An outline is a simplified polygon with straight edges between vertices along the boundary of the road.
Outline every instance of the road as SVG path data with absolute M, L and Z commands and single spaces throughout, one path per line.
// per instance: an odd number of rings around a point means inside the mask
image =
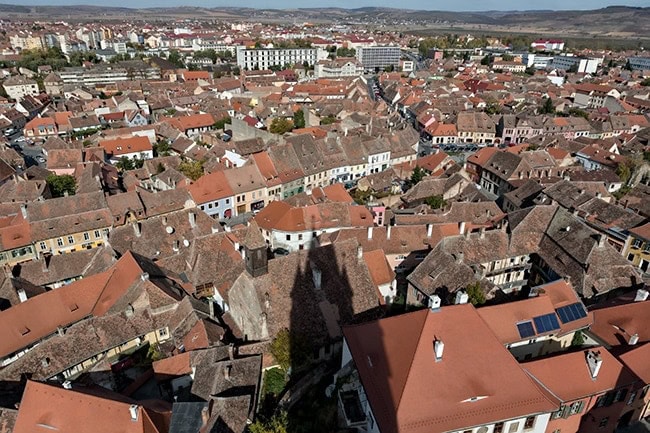
M 23 158 L 25 161 L 25 168 L 29 167 L 33 165 L 38 165 L 45 168 L 47 164 L 40 145 L 36 144 L 29 144 L 24 138 L 21 131 L 20 131 L 8 137 L 10 141 L 10 146 L 14 148 Z M 39 158 L 43 158 L 43 162 L 38 161 Z

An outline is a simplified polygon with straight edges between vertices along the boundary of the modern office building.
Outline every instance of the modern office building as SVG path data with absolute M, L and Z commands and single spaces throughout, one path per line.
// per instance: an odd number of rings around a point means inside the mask
M 397 46 L 374 46 L 370 47 L 359 47 L 356 52 L 356 56 L 357 58 L 363 66 L 365 70 L 374 70 L 377 68 L 383 69 L 392 65 L 396 70 L 398 69 L 401 56 L 401 49 Z

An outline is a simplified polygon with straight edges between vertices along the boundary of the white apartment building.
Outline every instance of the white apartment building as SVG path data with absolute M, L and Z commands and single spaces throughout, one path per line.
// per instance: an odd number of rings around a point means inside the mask
M 239 67 L 248 70 L 266 70 L 273 66 L 294 65 L 307 63 L 311 66 L 315 65 L 318 61 L 327 58 L 327 52 L 321 48 L 276 48 L 247 49 L 244 47 L 237 47 L 237 63 Z
M 339 58 L 334 60 L 322 60 L 317 63 L 314 70 L 316 78 L 323 78 L 346 77 L 363 75 L 364 69 L 360 62 L 353 58 Z
M 575 66 L 577 69 L 576 73 L 584 73 L 591 74 L 597 72 L 598 67 L 602 64 L 604 58 L 585 58 L 574 56 L 555 56 L 550 66 L 557 69 L 568 70 Z

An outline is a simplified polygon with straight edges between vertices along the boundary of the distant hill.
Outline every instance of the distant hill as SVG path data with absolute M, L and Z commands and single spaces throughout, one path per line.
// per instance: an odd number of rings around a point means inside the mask
M 551 11 L 547 10 L 517 11 L 454 12 L 398 9 L 378 7 L 367 7 L 352 9 L 332 8 L 276 9 L 182 7 L 150 8 L 123 8 L 80 5 L 76 6 L 25 6 L 0 4 L 0 15 L 17 18 L 21 16 L 78 19 L 162 19 L 182 16 L 202 19 L 216 19 L 223 18 L 269 22 L 327 22 L 360 23 L 412 26 L 416 28 L 454 28 L 472 30 L 491 30 L 556 34 L 581 35 L 608 37 L 650 37 L 650 8 L 615 6 L 601 9 L 584 11 Z

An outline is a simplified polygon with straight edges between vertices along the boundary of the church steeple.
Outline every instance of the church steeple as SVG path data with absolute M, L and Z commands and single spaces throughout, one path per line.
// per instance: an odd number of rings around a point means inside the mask
M 252 220 L 249 225 L 247 233 L 243 242 L 245 257 L 245 267 L 247 272 L 253 277 L 264 275 L 268 272 L 268 267 L 267 244 L 256 222 Z

